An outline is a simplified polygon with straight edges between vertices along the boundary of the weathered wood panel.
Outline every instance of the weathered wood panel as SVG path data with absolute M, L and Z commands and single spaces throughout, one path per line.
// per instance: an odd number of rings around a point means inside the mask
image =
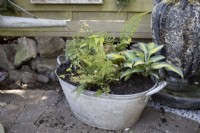
M 30 12 L 39 18 L 51 19 L 60 20 L 69 20 L 67 19 L 72 20 L 72 12 L 55 12 L 49 11 L 47 12 L 43 11 L 45 12 L 41 11 L 43 12 Z M 27 15 L 22 13 L 20 13 L 20 16 L 25 17 L 27 17 Z
M 120 34 L 123 30 L 124 26 L 124 22 L 114 21 L 71 21 L 67 22 L 67 24 L 70 29 L 64 28 L 24 28 L 18 29 L 20 28 L 12 28 L 0 29 L 0 35 L 3 36 L 9 36 L 17 33 L 18 36 L 27 36 L 48 35 L 61 36 L 66 37 L 75 35 L 78 31 L 82 31 L 81 30 L 83 23 L 87 23 L 90 27 L 92 31 L 97 32 L 106 32 L 117 37 L 119 37 Z M 151 38 L 151 30 L 148 25 L 144 25 L 146 24 L 142 22 L 137 32 L 133 38 Z
M 77 32 L 59 32 L 55 30 L 53 31 L 43 31 L 37 32 L 39 31 L 32 30 L 28 29 L 30 30 L 25 31 L 27 30 L 24 31 L 20 30 L 15 31 L 11 30 L 5 30 L 4 32 L 4 29 L 2 34 L 0 34 L 2 36 L 31 36 L 29 37 L 36 36 L 52 36 L 67 37 L 71 37 Z M 142 39 L 151 39 L 152 37 L 153 36 L 149 33 L 143 32 L 138 33 L 138 31 L 134 36 L 133 38 Z M 111 32 L 111 33 L 109 32 L 107 33 L 113 36 L 118 37 L 120 36 L 120 33 L 116 33 L 115 31 L 115 33 Z
M 15 4 L 16 3 L 23 8 L 29 11 L 100 11 L 98 12 L 104 11 L 108 11 L 112 12 L 113 11 L 118 12 L 120 9 L 121 8 L 117 6 L 116 1 L 117 0 L 104 0 L 103 4 L 88 5 L 88 4 L 85 5 L 81 4 L 77 5 L 71 4 L 61 4 L 63 5 L 57 4 L 44 4 L 46 5 L 40 4 L 31 4 L 29 0 L 15 0 Z M 121 10 L 123 11 L 138 12 L 151 11 L 153 7 L 153 1 L 151 0 L 130 0 L 129 4 Z
M 153 0 L 130 0 L 128 6 L 122 8 L 122 11 L 116 4 L 116 0 L 103 0 L 103 4 L 93 4 L 95 5 L 81 4 L 31 4 L 29 0 L 15 0 L 15 4 L 16 3 L 36 16 L 40 18 L 57 19 L 65 20 L 69 19 L 68 26 L 70 27 L 70 31 L 68 31 L 64 28 L 39 28 L 17 29 L 19 28 L 11 29 L 6 29 L 0 28 L 0 35 L 5 36 L 28 36 L 43 35 L 66 36 L 72 36 L 76 33 L 81 30 L 81 24 L 84 20 L 88 23 L 93 31 L 97 31 L 106 32 L 110 34 L 118 36 L 123 30 L 125 20 L 126 21 L 134 15 L 135 13 L 147 11 L 151 11 L 153 7 Z M 151 14 L 145 16 L 137 32 L 133 38 L 151 38 Z M 17 14 L 12 14 L 9 12 L 1 13 L 7 15 L 18 16 L 29 17 L 19 11 Z
M 31 3 L 36 4 L 61 4 L 65 3 L 72 4 L 101 4 L 104 2 L 101 0 L 30 0 Z
M 100 12 L 96 11 L 94 12 L 90 12 L 84 11 L 86 12 L 74 12 L 72 13 L 73 19 L 74 20 L 122 20 L 126 21 L 126 17 L 127 13 L 125 12 L 119 12 L 121 13 L 115 12 Z

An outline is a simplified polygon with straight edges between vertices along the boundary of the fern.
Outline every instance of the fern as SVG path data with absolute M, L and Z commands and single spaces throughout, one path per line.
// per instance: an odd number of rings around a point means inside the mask
M 116 80 L 116 74 L 115 76 L 116 70 L 111 61 L 107 60 L 105 54 L 99 52 L 91 56 L 91 55 L 87 53 L 83 53 L 81 57 L 80 56 L 80 60 L 84 60 L 81 68 L 79 68 L 79 71 L 77 71 L 79 75 L 77 76 L 72 77 L 72 80 L 81 84 L 86 84 L 85 89 L 90 87 L 91 86 L 96 85 L 100 88 L 102 92 L 107 93 L 109 92 L 109 86 L 110 82 L 112 82 Z M 87 62 L 89 63 L 84 63 Z
M 72 67 L 75 67 L 77 75 L 71 76 L 71 80 L 74 82 L 77 82 L 81 84 L 81 86 L 77 88 L 77 92 L 81 92 L 81 90 L 88 89 L 92 86 L 98 86 L 100 90 L 96 92 L 99 92 L 108 93 L 110 89 L 109 88 L 109 84 L 119 79 L 120 75 L 116 76 L 117 68 L 111 61 L 107 59 L 106 54 L 105 46 L 107 45 L 114 46 L 112 42 L 112 38 L 106 38 L 107 36 L 106 34 L 100 35 L 95 34 L 84 39 L 78 38 L 75 39 L 69 43 L 67 48 L 66 53 L 72 64 Z
M 121 51 L 125 49 L 131 42 L 131 38 L 133 37 L 139 26 L 143 17 L 150 12 L 145 12 L 143 13 L 139 13 L 135 15 L 126 22 L 124 28 L 123 32 L 120 36 L 120 43 L 118 43 L 116 49 L 117 51 Z
M 132 37 L 137 30 L 140 24 L 142 19 L 145 15 L 149 13 L 150 12 L 145 12 L 143 13 L 139 13 L 135 15 L 126 22 L 123 33 L 121 34 L 121 38 L 127 38 Z

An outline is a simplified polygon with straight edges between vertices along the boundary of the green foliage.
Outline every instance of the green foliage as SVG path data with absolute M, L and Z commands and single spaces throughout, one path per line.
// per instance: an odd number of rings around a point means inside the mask
M 107 42 L 104 41 L 106 40 L 103 36 L 93 35 L 86 38 L 82 39 L 78 38 L 70 42 L 72 44 L 68 44 L 67 51 L 67 56 L 71 62 L 73 67 L 76 69 L 77 74 L 71 77 L 72 82 L 78 82 L 82 85 L 77 88 L 77 92 L 82 92 L 79 90 L 88 89 L 92 86 L 97 86 L 101 89 L 98 92 L 108 93 L 110 91 L 109 86 L 110 83 L 115 81 L 119 79 L 119 75 L 117 79 L 116 73 L 117 71 L 117 67 L 115 67 L 111 61 L 106 58 L 106 52 L 105 47 L 107 43 Z
M 71 77 L 71 81 L 80 83 L 80 87 L 77 87 L 76 91 L 79 95 L 84 89 L 89 89 L 92 87 L 96 86 L 99 88 L 96 93 L 98 95 L 102 93 L 109 93 L 110 89 L 110 84 L 119 80 L 121 75 L 120 76 L 120 72 L 122 67 L 119 65 L 113 64 L 113 62 L 107 58 L 107 54 L 114 52 L 118 53 L 126 48 L 130 44 L 133 33 L 136 32 L 138 26 L 142 18 L 146 13 L 139 13 L 131 18 L 127 23 L 125 27 L 124 32 L 121 36 L 119 44 L 115 44 L 115 38 L 110 36 L 105 33 L 94 33 L 89 30 L 88 25 L 84 24 L 85 26 L 81 29 L 82 33 L 86 33 L 84 37 L 80 37 L 79 35 L 75 36 L 71 41 L 67 42 L 66 47 L 66 51 L 65 51 L 67 59 L 71 62 L 71 66 L 68 68 L 66 68 L 66 71 L 70 72 L 72 76 Z M 121 63 L 125 59 L 123 56 Z
M 159 79 L 158 72 L 159 69 L 164 68 L 169 71 L 172 71 L 178 74 L 183 78 L 183 74 L 181 70 L 177 67 L 169 63 L 162 61 L 165 57 L 161 55 L 157 55 L 155 54 L 163 48 L 163 45 L 159 45 L 159 46 L 153 43 L 146 44 L 144 43 L 139 43 L 137 49 L 129 50 L 116 54 L 117 53 L 112 53 L 107 55 L 108 58 L 116 62 L 119 60 L 121 61 L 123 58 L 123 67 L 127 69 L 125 71 L 121 76 L 121 78 L 125 77 L 125 80 L 129 79 L 133 73 L 137 73 L 141 74 L 146 77 L 149 76 L 153 76 Z
M 124 30 L 120 36 L 120 43 L 117 44 L 116 49 L 118 51 L 124 50 L 131 42 L 131 38 L 135 35 L 134 34 L 137 30 L 141 22 L 143 17 L 150 12 L 145 12 L 143 13 L 139 13 L 135 15 L 128 20 L 125 25 Z

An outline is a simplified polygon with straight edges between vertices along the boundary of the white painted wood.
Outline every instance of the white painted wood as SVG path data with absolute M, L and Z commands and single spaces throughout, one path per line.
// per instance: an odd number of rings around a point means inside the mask
M 29 1 L 33 4 L 67 4 L 65 3 L 70 4 L 102 4 L 103 2 L 103 0 L 31 0 Z

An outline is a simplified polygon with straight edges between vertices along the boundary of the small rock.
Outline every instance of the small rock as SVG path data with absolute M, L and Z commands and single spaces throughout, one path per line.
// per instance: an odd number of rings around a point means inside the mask
M 21 81 L 26 84 L 34 83 L 36 81 L 33 73 L 29 72 L 22 72 L 21 77 Z
M 49 78 L 47 76 L 41 75 L 37 75 L 37 81 L 38 81 L 42 83 L 48 83 L 49 82 Z
M 15 57 L 14 64 L 17 66 L 19 66 L 24 62 L 28 61 L 33 58 L 36 58 L 37 54 L 37 46 L 35 41 L 31 39 L 23 37 L 18 39 L 18 45 L 19 43 Z
M 42 74 L 50 78 L 51 78 L 51 73 L 55 71 L 55 70 L 58 66 L 57 61 L 56 63 L 56 58 L 39 58 L 41 59 L 37 59 L 36 61 L 36 63 L 37 61 L 36 66 L 38 73 Z
M 53 81 L 57 81 L 58 79 L 56 76 L 55 71 L 52 71 L 50 75 L 51 80 Z
M 15 70 L 11 70 L 9 73 L 10 77 L 9 75 L 9 78 L 11 82 L 15 82 L 21 80 L 21 73 L 19 71 Z
M 21 69 L 23 71 L 29 72 L 33 72 L 33 71 L 30 66 L 26 65 L 23 65 Z
M 38 69 L 36 67 L 37 63 L 36 60 L 31 60 L 30 65 L 33 70 L 34 70 Z
M 5 45 L 0 45 L 0 68 L 7 71 L 12 70 L 16 69 L 15 68 L 14 63 L 14 58 L 16 51 L 16 45 L 14 44 L 3 44 Z
M 9 74 L 6 72 L 0 71 L 0 82 L 2 82 L 7 78 Z
M 65 42 L 62 38 L 56 37 L 36 37 L 35 39 L 37 40 L 38 44 L 38 51 L 41 57 L 56 57 L 62 53 L 65 46 Z
M 21 81 L 26 84 L 31 84 L 35 82 L 36 81 L 35 78 L 35 73 L 30 72 L 26 72 L 17 70 L 13 70 L 9 72 L 10 76 L 9 77 L 12 82 Z

